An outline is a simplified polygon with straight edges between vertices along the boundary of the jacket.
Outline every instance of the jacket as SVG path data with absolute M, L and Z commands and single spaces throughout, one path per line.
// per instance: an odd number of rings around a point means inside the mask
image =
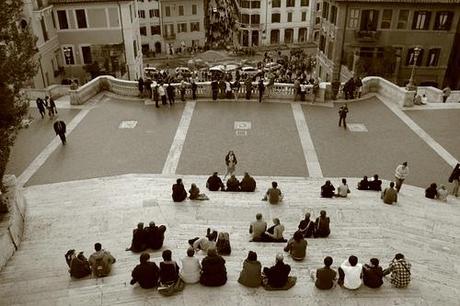
M 366 264 L 363 267 L 363 281 L 365 285 L 371 288 L 379 288 L 383 283 L 383 271 L 382 267 L 378 266 L 377 267 Z
M 175 261 L 164 261 L 160 263 L 160 282 L 163 284 L 170 284 L 176 282 L 179 276 L 179 267 Z
M 281 261 L 280 261 L 270 268 L 264 268 L 264 274 L 267 276 L 268 280 L 268 285 L 274 288 L 279 288 L 283 287 L 287 283 L 289 274 L 291 270 L 291 268 L 289 265 L 285 264 Z
M 99 277 L 107 276 L 111 271 L 111 268 L 112 264 L 116 262 L 116 260 L 109 252 L 102 249 L 102 250 L 98 251 L 94 253 L 89 257 L 89 261 L 93 274 Z
M 261 263 L 258 261 L 250 261 L 246 259 L 243 264 L 243 268 L 240 274 L 238 281 L 241 284 L 248 287 L 257 287 L 261 285 L 262 283 L 261 267 Z
M 227 280 L 227 274 L 225 264 L 225 260 L 221 256 L 217 255 L 218 256 L 209 256 L 205 257 L 202 261 L 202 271 L 200 279 L 200 283 L 206 286 L 221 286 L 225 284 Z
M 153 288 L 158 286 L 159 274 L 159 269 L 157 265 L 153 262 L 145 262 L 147 263 L 142 263 L 136 266 L 132 272 L 132 279 L 130 283 L 132 286 L 137 282 L 142 288 L 147 289 Z

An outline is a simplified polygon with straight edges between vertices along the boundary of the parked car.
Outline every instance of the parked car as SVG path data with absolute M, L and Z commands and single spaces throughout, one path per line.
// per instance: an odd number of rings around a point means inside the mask
M 254 67 L 250 66 L 245 66 L 241 68 L 242 73 L 244 73 L 249 76 L 253 77 L 260 73 L 261 71 L 258 69 Z
M 175 70 L 176 75 L 182 74 L 181 75 L 184 77 L 190 77 L 192 73 L 191 74 L 191 70 L 187 67 L 177 67 Z

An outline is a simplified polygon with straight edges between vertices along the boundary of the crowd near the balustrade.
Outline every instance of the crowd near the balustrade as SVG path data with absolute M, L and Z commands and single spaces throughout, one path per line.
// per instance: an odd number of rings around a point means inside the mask
M 131 245 L 125 250 L 140 254 L 139 263 L 132 271 L 130 285 L 139 284 L 144 289 L 156 288 L 161 295 L 169 296 L 183 290 L 186 284 L 200 283 L 201 285 L 214 287 L 226 284 L 227 280 L 226 257 L 231 255 L 230 233 L 210 228 L 205 232 L 183 242 L 188 246 L 185 256 L 178 262 L 173 259 L 172 251 L 166 248 L 162 252 L 162 261 L 157 263 L 150 260 L 149 249 L 154 251 L 162 249 L 167 229 L 166 225 L 157 225 L 152 220 L 146 228 L 141 221 L 133 231 Z M 397 253 L 384 270 L 378 258 L 370 258 L 367 263 L 352 255 L 338 263 L 337 271 L 332 268 L 333 258 L 329 256 L 324 257 L 324 266 L 310 270 L 309 275 L 317 288 L 323 290 L 333 289 L 337 284 L 346 289 L 357 290 L 363 285 L 372 288 L 380 288 L 388 274 L 391 285 L 397 288 L 406 288 L 411 280 L 411 264 L 401 253 Z M 327 238 L 331 234 L 330 219 L 324 209 L 317 218 L 312 218 L 308 211 L 300 221 L 292 237 L 287 240 L 284 235 L 285 227 L 278 217 L 272 219 L 273 224 L 269 226 L 261 213 L 257 213 L 254 221 L 249 224 L 249 244 L 254 243 L 279 243 L 284 245 L 280 247 L 295 263 L 306 260 L 308 243 L 306 239 Z M 262 268 L 257 253 L 251 250 L 244 259 L 238 281 L 242 286 L 253 287 L 263 286 L 266 290 L 287 290 L 296 285 L 297 275 L 291 275 L 291 266 L 287 263 L 282 252 L 275 253 L 273 265 Z M 65 255 L 71 277 L 82 278 L 87 276 L 102 277 L 109 275 L 116 259 L 97 242 L 94 246 L 95 252 L 87 258 L 82 253 L 71 249 Z M 234 174 L 238 159 L 233 151 L 229 151 L 225 158 L 228 179 L 225 184 L 216 171 L 206 180 L 206 188 L 211 192 L 256 192 L 256 180 L 246 171 L 240 182 Z M 382 190 L 382 181 L 376 173 L 371 180 L 366 175 L 357 183 L 357 189 L 380 192 L 382 202 L 390 205 L 396 203 L 404 181 L 409 176 L 409 167 L 407 162 L 403 162 L 395 168 L 395 181 Z M 182 178 L 178 178 L 172 186 L 172 199 L 174 203 L 190 200 L 209 200 L 208 196 L 202 193 L 194 182 L 187 194 Z M 336 189 L 329 179 L 321 186 L 320 196 L 324 198 L 347 198 L 351 191 L 344 177 Z M 283 201 L 284 195 L 275 180 L 262 199 L 275 206 Z M 426 189 L 426 197 L 446 201 L 448 193 L 443 185 L 439 187 L 434 183 Z M 453 195 L 458 196 L 460 173 L 460 162 L 453 169 L 448 181 L 454 184 Z M 200 261 L 195 254 L 203 254 L 204 258 Z

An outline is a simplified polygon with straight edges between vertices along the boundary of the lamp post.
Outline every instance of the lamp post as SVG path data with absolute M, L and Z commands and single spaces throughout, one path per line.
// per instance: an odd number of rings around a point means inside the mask
M 412 67 L 411 74 L 409 81 L 409 82 L 406 86 L 406 90 L 411 91 L 415 91 L 417 87 L 416 86 L 414 83 L 415 69 L 418 57 L 420 54 L 421 48 L 415 46 L 414 51 L 413 63 Z

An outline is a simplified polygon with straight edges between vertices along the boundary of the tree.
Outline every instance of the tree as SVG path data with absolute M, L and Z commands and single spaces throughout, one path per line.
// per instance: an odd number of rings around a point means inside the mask
M 23 117 L 27 114 L 28 106 L 28 102 L 22 92 L 25 83 L 33 77 L 37 71 L 37 66 L 34 56 L 37 51 L 35 47 L 36 38 L 29 32 L 29 28 L 25 22 L 21 22 L 23 1 L 21 0 L 4 0 L 0 2 L 0 114 L 0 190 L 5 191 L 3 184 L 3 178 L 10 153 L 10 149 L 14 142 L 17 133 L 21 126 Z
M 357 75 L 367 75 L 380 76 L 386 78 L 391 78 L 396 68 L 396 61 L 397 57 L 396 53 L 396 49 L 392 47 L 384 47 L 379 57 L 360 57 L 356 65 L 356 71 Z

